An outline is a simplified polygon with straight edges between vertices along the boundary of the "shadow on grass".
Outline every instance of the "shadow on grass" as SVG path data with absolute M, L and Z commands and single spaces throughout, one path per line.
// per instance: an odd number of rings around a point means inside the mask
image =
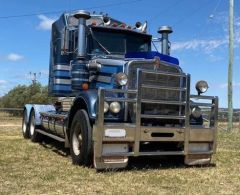
M 144 156 L 140 157 L 129 157 L 129 161 L 128 166 L 124 169 L 108 169 L 103 171 L 99 171 L 99 173 L 115 172 L 115 171 L 119 172 L 130 171 L 139 171 L 148 170 L 173 169 L 177 169 L 196 168 L 215 167 L 216 165 L 217 164 L 212 164 L 203 166 L 199 165 L 200 166 L 188 166 L 184 164 L 184 157 L 182 156 L 163 156 L 159 157 L 147 156 L 148 157 Z M 39 144 L 43 147 L 54 152 L 59 155 L 65 157 L 69 157 L 70 155 L 70 151 L 69 149 L 64 147 L 64 143 L 59 142 L 53 139 L 48 137 L 44 137 L 44 141 L 40 142 Z M 87 167 L 91 169 L 93 168 L 92 164 L 91 166 Z
M 159 169 L 177 169 L 196 168 L 214 167 L 216 166 L 215 164 L 194 166 L 189 166 L 184 164 L 184 156 L 163 156 L 159 157 L 139 157 L 131 158 L 129 159 L 129 163 L 127 169 L 128 170 L 135 170 L 152 169 L 150 170 Z
M 184 158 L 180 156 L 176 156 L 160 157 L 156 157 L 150 156 L 152 157 L 147 156 L 149 157 L 132 157 L 129 159 L 128 170 L 133 170 L 152 169 L 161 169 L 178 168 L 184 168 Z
M 55 153 L 64 157 L 68 157 L 70 154 L 70 153 L 69 149 L 64 147 L 64 143 L 60 142 L 49 137 L 45 136 L 42 142 L 39 142 L 39 144 L 45 148 L 48 148 L 46 149 L 53 151 L 51 152 L 55 152 Z

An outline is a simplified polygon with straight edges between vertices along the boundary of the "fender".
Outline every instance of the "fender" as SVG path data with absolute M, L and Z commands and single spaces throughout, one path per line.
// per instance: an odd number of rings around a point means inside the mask
M 55 107 L 52 105 L 48 105 L 32 104 L 27 104 L 24 106 L 24 110 L 28 111 L 27 112 L 27 123 L 29 123 L 30 118 L 30 114 L 33 109 L 35 112 L 35 124 L 37 125 L 41 125 L 40 112 L 42 112 L 55 111 Z
M 82 91 L 78 94 L 74 100 L 74 101 L 68 114 L 67 127 L 66 131 L 65 146 L 69 146 L 69 143 L 70 129 L 73 118 L 76 112 L 80 109 L 85 109 L 87 112 L 90 119 L 90 121 L 94 122 L 96 118 L 96 102 L 98 98 L 98 91 L 97 89 L 93 89 L 95 90 Z
M 93 89 L 95 90 L 82 91 L 78 94 L 73 103 L 73 105 L 70 111 L 71 114 L 72 110 L 73 108 L 74 110 L 74 106 L 80 107 L 81 108 L 82 106 L 86 106 L 85 110 L 86 109 L 87 110 L 90 120 L 95 120 L 96 118 L 96 104 L 98 97 L 98 91 L 97 89 Z M 78 101 L 86 103 L 84 104 L 86 105 L 75 105 L 79 103 L 80 102 Z

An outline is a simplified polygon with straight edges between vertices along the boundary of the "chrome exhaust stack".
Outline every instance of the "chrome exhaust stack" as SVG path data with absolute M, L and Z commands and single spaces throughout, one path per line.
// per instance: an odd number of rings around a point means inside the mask
M 89 12 L 82 10 L 80 10 L 76 12 L 72 15 L 77 19 L 78 19 L 78 49 L 77 54 L 78 58 L 85 58 L 86 56 L 86 20 L 90 18 L 91 17 Z
M 162 26 L 158 29 L 158 33 L 162 35 L 161 40 L 162 44 L 161 45 L 162 50 L 161 53 L 166 55 L 170 55 L 170 47 L 169 36 L 168 38 L 169 34 L 173 32 L 172 28 L 169 26 Z

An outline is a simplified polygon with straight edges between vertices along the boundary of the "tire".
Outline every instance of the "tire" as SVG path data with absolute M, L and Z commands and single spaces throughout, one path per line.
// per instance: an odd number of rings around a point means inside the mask
M 92 160 L 92 129 L 87 112 L 84 110 L 80 110 L 78 111 L 77 111 L 74 117 L 71 125 L 70 134 L 70 152 L 72 159 L 72 163 L 78 165 L 82 165 L 89 166 Z
M 29 125 L 27 115 L 27 110 L 25 109 L 23 114 L 22 127 L 22 132 L 23 136 L 25 139 L 29 139 L 30 138 L 29 133 Z
M 30 114 L 29 129 L 29 135 L 32 142 L 40 142 L 42 139 L 42 135 L 37 132 L 36 132 L 35 117 L 35 112 L 33 109 Z

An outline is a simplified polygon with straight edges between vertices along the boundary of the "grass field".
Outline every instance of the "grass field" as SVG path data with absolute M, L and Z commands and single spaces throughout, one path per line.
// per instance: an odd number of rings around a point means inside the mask
M 53 141 L 49 141 L 46 143 L 36 144 L 22 138 L 21 131 L 21 127 L 16 127 L 0 126 L 0 147 L 1 151 L 0 160 L 0 194 L 240 194 L 240 132 L 237 128 L 231 133 L 220 131 L 218 135 L 218 151 L 214 158 L 216 166 L 204 167 L 186 167 L 179 162 L 171 162 L 166 160 L 143 158 L 131 160 L 128 169 L 120 171 L 104 172 L 97 173 L 93 168 L 86 168 L 72 165 L 68 151 L 64 150 L 63 146 Z M 11 123 L 18 124 L 14 122 L 8 121 Z M 4 124 L 8 124 L 5 120 Z

